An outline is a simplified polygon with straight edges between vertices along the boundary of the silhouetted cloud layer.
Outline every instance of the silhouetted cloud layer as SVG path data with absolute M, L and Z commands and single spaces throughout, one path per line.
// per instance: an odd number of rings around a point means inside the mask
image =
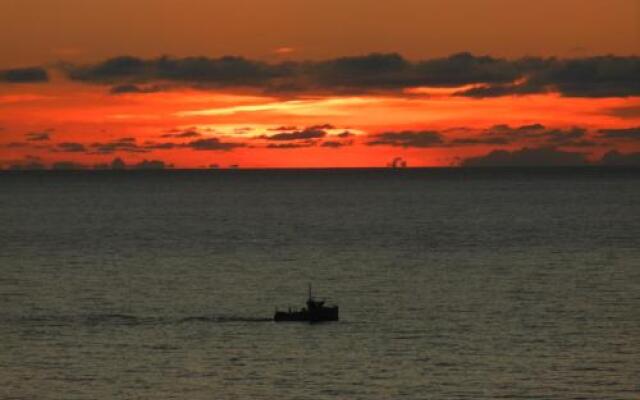
M 321 138 L 327 135 L 326 131 L 322 129 L 318 129 L 314 127 L 311 127 L 300 131 L 284 132 L 268 136 L 263 137 L 268 140 L 279 141 L 285 141 L 305 139 L 314 139 Z
M 322 61 L 269 63 L 238 57 L 223 57 L 219 58 L 197 57 L 176 58 L 168 57 L 145 59 L 129 56 L 116 57 L 94 65 L 68 65 L 64 68 L 72 80 L 114 85 L 111 93 L 142 93 L 163 90 L 164 86 L 152 83 L 159 82 L 188 85 L 194 87 L 251 87 L 270 92 L 306 92 L 310 91 L 357 92 L 388 90 L 400 90 L 413 87 L 458 87 L 469 85 L 475 85 L 456 94 L 471 97 L 489 97 L 554 92 L 573 97 L 622 97 L 640 95 L 640 56 L 621 57 L 612 55 L 575 59 L 540 58 L 531 57 L 513 60 L 462 53 L 443 58 L 429 59 L 415 62 L 410 61 L 395 53 L 377 54 L 344 57 Z
M 113 86 L 110 90 L 110 94 L 130 94 L 153 93 L 158 92 L 164 90 L 165 88 L 161 86 L 155 85 L 143 86 L 132 84 L 124 84 L 122 85 Z
M 194 150 L 201 151 L 228 151 L 237 148 L 242 147 L 246 147 L 245 143 L 224 142 L 217 138 L 209 138 L 205 139 L 201 139 L 190 142 L 181 146 L 190 148 Z
M 84 144 L 75 142 L 64 142 L 57 144 L 57 145 L 54 150 L 54 151 L 61 152 L 67 152 L 76 153 L 84 152 L 88 151 Z
M 4 82 L 9 83 L 35 83 L 46 82 L 50 79 L 47 72 L 44 68 L 38 67 L 30 67 L 28 68 L 18 68 L 14 69 L 0 70 L 0 83 Z
M 188 131 L 169 133 L 161 135 L 162 138 L 189 138 L 200 137 L 201 135 L 200 133 L 194 130 L 186 130 Z
M 603 129 L 599 130 L 600 136 L 607 139 L 631 139 L 640 140 L 640 127 L 632 127 L 634 128 L 620 129 Z
M 400 147 L 418 147 L 422 148 L 435 147 L 440 147 L 444 145 L 444 140 L 441 134 L 434 131 L 403 131 L 399 132 L 386 132 L 374 135 L 372 135 L 372 140 L 366 143 L 369 145 L 374 146 L 382 145 Z
M 587 130 L 579 127 L 564 129 L 556 129 L 548 128 L 540 124 L 533 124 L 516 127 L 512 127 L 508 125 L 496 125 L 488 129 L 478 131 L 474 131 L 468 128 L 460 129 L 466 132 L 466 137 L 457 137 L 446 131 L 412 131 L 386 132 L 370 135 L 370 139 L 366 144 L 372 146 L 384 146 L 425 148 L 440 147 L 448 147 L 448 148 L 491 145 L 498 146 L 503 146 L 525 142 L 534 144 L 539 147 L 589 147 L 598 146 L 603 144 L 587 138 Z
M 484 156 L 478 157 L 468 158 L 462 161 L 461 166 L 468 167 L 531 167 L 552 166 L 556 167 L 563 166 L 583 166 L 588 165 L 585 154 L 563 151 L 553 148 L 524 148 L 512 151 L 500 150 L 495 150 Z

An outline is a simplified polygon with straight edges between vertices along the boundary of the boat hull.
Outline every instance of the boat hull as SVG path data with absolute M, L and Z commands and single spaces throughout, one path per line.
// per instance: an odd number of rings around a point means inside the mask
M 274 321 L 279 322 L 310 322 L 339 321 L 339 309 L 336 305 L 335 307 L 324 307 L 318 310 L 311 310 L 311 311 L 304 309 L 300 311 L 285 312 L 277 311 L 274 316 Z

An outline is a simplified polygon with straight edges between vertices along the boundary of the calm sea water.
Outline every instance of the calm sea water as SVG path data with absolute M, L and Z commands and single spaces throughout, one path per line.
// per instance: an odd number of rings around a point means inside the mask
M 569 170 L 258 171 L 99 173 L 0 173 L 0 398 L 5 399 L 525 399 L 638 399 L 640 387 L 640 171 Z M 341 306 L 341 322 L 314 325 L 270 322 L 275 306 L 303 305 L 307 282 L 313 282 L 315 292 Z

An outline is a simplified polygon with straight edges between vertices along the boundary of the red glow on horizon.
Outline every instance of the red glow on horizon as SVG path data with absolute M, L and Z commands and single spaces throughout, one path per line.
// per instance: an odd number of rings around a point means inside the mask
M 257 168 L 314 167 L 382 167 L 395 157 L 403 157 L 410 166 L 450 166 L 464 158 L 485 154 L 494 149 L 516 149 L 528 143 L 524 141 L 502 146 L 497 145 L 412 147 L 368 146 L 367 142 L 378 133 L 408 131 L 439 131 L 453 139 L 476 135 L 496 124 L 515 126 L 542 124 L 550 128 L 583 127 L 592 134 L 599 129 L 618 129 L 640 126 L 640 116 L 619 117 L 614 110 L 639 106 L 639 98 L 566 98 L 555 94 L 477 99 L 453 96 L 454 89 L 413 88 L 404 94 L 343 96 L 322 96 L 285 99 L 257 94 L 179 90 L 144 94 L 110 95 L 104 88 L 66 82 L 43 85 L 11 86 L 0 95 L 0 159 L 5 165 L 29 157 L 37 157 L 44 163 L 66 160 L 89 166 L 109 162 L 117 156 L 132 164 L 145 159 L 158 159 L 181 168 L 201 168 L 216 164 L 222 166 L 235 165 Z M 279 127 L 298 130 L 327 124 L 334 126 L 310 147 L 268 148 L 269 144 L 285 144 L 266 140 Z M 140 146 L 171 142 L 178 145 L 171 149 L 147 149 L 143 152 L 119 150 L 110 153 L 91 151 L 93 144 L 113 142 L 123 138 L 132 138 Z M 200 139 L 215 139 L 244 146 L 221 150 L 195 150 L 184 145 L 197 138 L 163 138 L 167 133 L 191 130 L 197 131 Z M 637 141 L 619 141 L 611 145 L 569 150 L 588 152 L 593 159 L 614 148 L 624 152 L 640 151 Z M 85 145 L 87 151 L 69 152 L 54 148 L 61 143 L 77 143 Z M 50 131 L 50 140 L 38 142 L 25 140 L 26 133 Z M 344 131 L 351 131 L 352 135 L 345 140 L 336 135 Z M 299 144 L 303 142 L 294 140 L 286 143 Z

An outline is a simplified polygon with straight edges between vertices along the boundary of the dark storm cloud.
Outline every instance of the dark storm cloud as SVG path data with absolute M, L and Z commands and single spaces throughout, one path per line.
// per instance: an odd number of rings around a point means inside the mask
M 640 139 L 640 127 L 632 127 L 634 128 L 618 129 L 603 129 L 599 130 L 600 137 L 608 139 Z
M 47 72 L 44 68 L 38 67 L 31 67 L 27 68 L 18 68 L 14 69 L 0 70 L 0 82 L 13 83 L 35 83 L 46 82 L 50 79 Z
M 529 167 L 552 166 L 581 166 L 588 165 L 585 154 L 580 153 L 568 152 L 549 147 L 535 148 L 525 148 L 527 147 L 515 151 L 495 150 L 484 156 L 469 158 L 462 161 L 461 166 L 466 167 Z
M 246 147 L 246 145 L 241 143 L 224 142 L 217 138 L 209 138 L 205 139 L 201 139 L 189 142 L 183 146 L 199 151 L 229 151 L 241 147 Z
M 208 58 L 202 57 L 144 59 L 128 56 L 114 58 L 95 65 L 66 65 L 66 70 L 71 79 L 82 81 L 116 85 L 112 88 L 112 93 L 143 93 L 165 89 L 160 85 L 138 86 L 150 82 L 171 82 L 198 87 L 252 87 L 269 92 L 301 92 L 319 90 L 339 92 L 352 91 L 400 90 L 416 86 L 451 87 L 473 84 L 477 86 L 456 94 L 469 97 L 491 97 L 552 92 L 558 92 L 565 96 L 580 97 L 622 97 L 640 95 L 640 57 L 607 56 L 572 59 L 538 58 L 533 57 L 513 60 L 461 53 L 446 57 L 412 62 L 395 53 L 335 58 L 323 61 L 291 62 L 271 64 L 239 57 Z
M 400 132 L 388 132 L 372 135 L 372 140 L 366 143 L 371 146 L 383 145 L 385 146 L 426 148 L 433 147 L 441 147 L 445 144 L 442 135 L 434 131 L 402 131 Z
M 49 141 L 50 139 L 50 133 L 48 132 L 30 132 L 32 133 L 27 133 L 25 136 L 27 141 Z

